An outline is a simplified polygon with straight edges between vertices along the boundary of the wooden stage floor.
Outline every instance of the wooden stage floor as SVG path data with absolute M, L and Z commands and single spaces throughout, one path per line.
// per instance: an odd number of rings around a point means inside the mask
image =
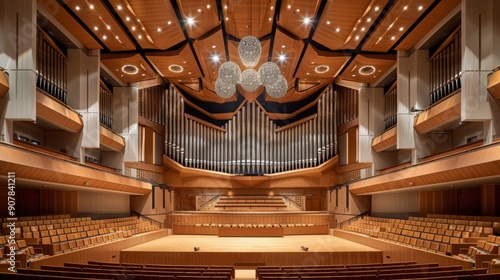
M 350 241 L 329 235 L 308 235 L 277 237 L 223 237 L 200 235 L 172 235 L 123 250 L 120 254 L 120 263 L 143 263 L 187 265 L 199 264 L 212 265 L 233 265 L 240 268 L 253 268 L 259 265 L 306 265 L 339 264 L 368 263 L 382 262 L 382 252 L 378 250 Z M 302 251 L 301 246 L 308 247 L 308 251 Z M 195 252 L 193 247 L 200 247 L 199 251 Z

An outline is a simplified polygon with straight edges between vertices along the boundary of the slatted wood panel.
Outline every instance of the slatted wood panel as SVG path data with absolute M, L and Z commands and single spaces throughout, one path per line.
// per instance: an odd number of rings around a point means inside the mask
M 139 116 L 161 125 L 165 125 L 166 119 L 166 104 L 165 87 L 162 83 L 161 85 L 145 88 L 139 90 Z
M 384 55 L 386 54 L 378 55 L 363 55 L 361 54 L 356 56 L 352 63 L 350 63 L 347 69 L 342 73 L 341 77 L 346 80 L 356 81 L 363 83 L 373 83 L 386 73 L 392 66 L 396 64 L 396 55 Z M 370 66 L 374 67 L 374 70 L 365 70 Z
M 253 36 L 260 38 L 271 33 L 271 30 L 274 19 L 276 1 L 274 0 L 269 1 L 265 0 L 250 1 L 227 0 L 223 0 L 222 3 L 224 22 L 228 34 L 240 39 L 246 36 Z M 268 19 L 272 17 L 272 21 Z
M 109 69 L 120 79 L 125 83 L 131 83 L 138 82 L 143 80 L 152 79 L 156 77 L 156 75 L 143 58 L 138 54 L 101 54 L 101 62 Z M 137 67 L 137 74 L 128 74 L 123 71 L 122 67 L 127 65 L 131 65 Z
M 358 118 L 358 104 L 359 100 L 357 91 L 346 87 L 339 86 L 335 86 L 333 91 L 337 91 L 338 104 L 337 119 L 337 125 L 341 125 Z
M 185 27 L 189 37 L 192 38 L 197 39 L 210 31 L 219 25 L 220 23 L 217 10 L 216 1 L 214 0 L 194 0 L 190 1 L 177 1 L 179 8 L 185 22 Z M 192 18 L 194 22 L 193 24 L 189 24 L 188 19 Z

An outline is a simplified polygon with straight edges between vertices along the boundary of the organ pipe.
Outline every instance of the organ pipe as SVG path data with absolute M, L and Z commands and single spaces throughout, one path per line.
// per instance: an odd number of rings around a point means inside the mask
M 171 86 L 171 90 L 167 91 L 166 104 L 167 117 L 166 126 L 166 154 L 177 162 L 185 166 L 190 167 L 236 174 L 267 174 L 317 166 L 334 156 L 336 152 L 336 93 L 330 86 L 319 99 L 316 116 L 300 124 L 288 127 L 279 128 L 255 102 L 244 104 L 241 109 L 223 126 L 219 128 L 199 122 L 185 115 L 185 102 L 175 87 Z

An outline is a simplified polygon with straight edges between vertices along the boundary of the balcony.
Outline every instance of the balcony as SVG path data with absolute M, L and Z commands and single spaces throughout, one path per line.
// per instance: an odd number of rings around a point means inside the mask
M 61 129 L 72 133 L 76 133 L 80 132 L 83 128 L 83 121 L 80 115 L 75 111 L 62 102 L 41 90 L 37 88 L 37 93 L 36 98 L 37 102 L 36 107 L 37 113 L 37 117 Z
M 422 112 L 415 118 L 414 127 L 415 131 L 420 134 L 424 134 L 440 128 L 456 120 L 460 119 L 461 115 L 461 91 L 457 92 L 457 93 L 450 95 L 436 103 Z

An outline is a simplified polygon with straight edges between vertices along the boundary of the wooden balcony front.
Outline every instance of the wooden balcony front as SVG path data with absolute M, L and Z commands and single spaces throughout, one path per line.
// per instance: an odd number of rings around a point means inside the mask
M 100 143 L 105 149 L 117 152 L 120 152 L 124 150 L 125 146 L 125 142 L 124 138 L 108 128 L 103 125 L 100 125 Z
M 4 142 L 0 142 L 0 166 L 10 172 L 15 172 L 16 178 L 42 182 L 45 184 L 53 183 L 66 185 L 69 189 L 73 188 L 77 189 L 88 188 L 86 189 L 117 191 L 133 194 L 148 194 L 151 190 L 151 184 L 132 178 L 90 167 L 77 161 L 73 158 L 67 158 L 61 155 L 56 155 L 46 149 L 33 149 L 33 147 L 25 147 L 25 145 L 16 145 Z M 27 142 L 26 145 L 31 145 Z
M 461 115 L 461 92 L 450 95 L 422 112 L 415 118 L 414 129 L 420 134 L 424 134 L 430 132 L 459 119 Z
M 390 172 L 381 174 L 362 180 L 357 181 L 350 184 L 350 190 L 352 194 L 362 195 L 392 190 L 405 189 L 437 184 L 445 184 L 460 181 L 490 177 L 500 177 L 499 169 L 500 161 L 498 154 L 500 154 L 500 142 L 496 142 L 486 145 L 482 145 L 478 142 L 467 146 L 458 148 L 439 155 L 434 155 L 423 160 L 422 162 Z
M 80 115 L 74 110 L 66 105 L 55 98 L 49 95 L 38 89 L 36 97 L 37 101 L 36 107 L 37 113 L 37 117 L 61 129 L 72 133 L 76 133 L 80 132 L 83 128 L 83 121 Z
M 500 71 L 495 71 L 491 76 L 488 81 L 487 89 L 490 95 L 495 99 L 500 99 Z
M 394 127 L 390 128 L 381 134 L 373 138 L 372 143 L 372 149 L 376 152 L 380 152 L 396 147 L 397 141 L 397 126 L 392 126 Z

